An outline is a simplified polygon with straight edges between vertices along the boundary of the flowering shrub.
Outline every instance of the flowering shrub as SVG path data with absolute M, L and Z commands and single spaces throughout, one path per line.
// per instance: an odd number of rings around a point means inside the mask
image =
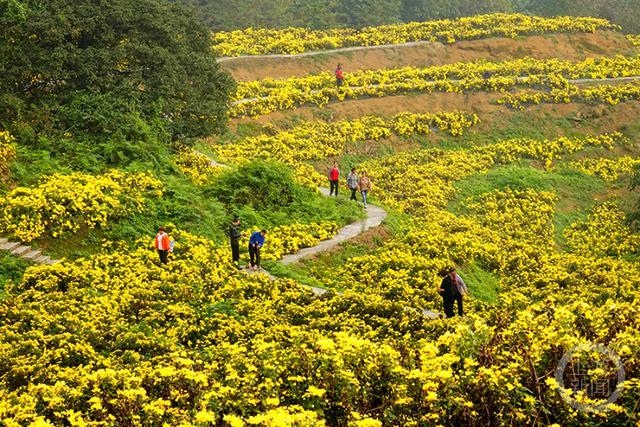
M 432 128 L 436 128 L 455 136 L 460 136 L 469 128 L 478 124 L 480 119 L 474 114 L 454 111 L 429 114 L 400 113 L 389 120 L 374 116 L 365 116 L 359 119 L 342 121 L 333 123 L 317 122 L 306 122 L 289 130 L 278 132 L 273 135 L 264 134 L 247 138 L 241 141 L 213 147 L 220 159 L 235 164 L 242 164 L 256 158 L 276 159 L 293 167 L 296 178 L 300 183 L 315 188 L 326 180 L 304 161 L 324 159 L 342 154 L 346 144 L 358 141 L 377 140 L 389 137 L 393 133 L 405 136 L 417 134 L 429 134 Z
M 613 133 L 593 137 L 573 138 L 562 137 L 555 140 L 536 140 L 524 138 L 500 141 L 496 143 L 465 150 L 446 151 L 439 149 L 424 149 L 365 162 L 359 168 L 366 171 L 378 185 L 375 190 L 376 196 L 386 204 L 413 213 L 422 211 L 427 207 L 443 208 L 452 197 L 454 192 L 453 183 L 469 176 L 486 172 L 494 165 L 511 163 L 521 159 L 534 159 L 544 162 L 545 167 L 551 167 L 554 161 L 560 159 L 563 154 L 575 153 L 589 146 L 609 148 L 627 141 L 620 133 Z
M 540 91 L 523 91 L 512 94 L 507 94 L 498 100 L 498 104 L 504 105 L 517 110 L 524 110 L 527 106 L 548 103 L 555 104 L 581 102 L 593 104 L 600 104 L 617 105 L 621 102 L 631 101 L 640 99 L 640 85 L 636 82 L 626 84 L 617 86 L 611 85 L 601 85 L 590 87 L 581 88 L 573 85 L 569 85 L 563 88 L 555 88 L 548 92 Z
M 176 164 L 180 169 L 191 181 L 197 185 L 204 185 L 209 183 L 217 176 L 225 170 L 221 167 L 216 167 L 211 165 L 211 160 L 206 155 L 190 149 L 184 148 L 178 152 L 175 158 Z
M 568 246 L 574 251 L 586 255 L 599 255 L 618 256 L 629 254 L 636 254 L 640 252 L 640 235 L 632 232 L 627 225 L 625 215 L 615 204 L 608 202 L 595 207 L 593 211 L 585 221 L 577 223 L 565 231 Z
M 640 160 L 629 156 L 624 156 L 613 159 L 600 158 L 596 159 L 585 159 L 571 163 L 571 166 L 582 172 L 599 177 L 606 181 L 611 182 L 617 181 L 622 175 L 628 175 L 634 172 L 640 165 Z
M 336 235 L 339 228 L 338 223 L 327 221 L 326 222 L 307 224 L 292 224 L 275 227 L 268 231 L 266 243 L 261 253 L 262 260 L 280 260 L 284 255 L 296 253 L 300 249 L 317 245 L 321 241 L 330 239 Z M 248 245 L 249 237 L 252 232 L 259 231 L 257 228 L 248 233 L 247 232 L 244 241 L 245 248 Z
M 30 242 L 45 235 L 55 238 L 65 234 L 77 232 L 83 227 L 93 228 L 107 225 L 109 220 L 145 210 L 145 197 L 160 197 L 162 193 L 162 183 L 148 174 L 129 174 L 114 170 L 103 175 L 96 176 L 79 173 L 74 173 L 69 175 L 55 174 L 46 178 L 35 188 L 18 187 L 10 191 L 6 196 L 0 197 L 0 230 L 4 233 L 12 233 L 25 242 Z
M 640 47 L 640 35 L 632 35 L 630 34 L 626 36 L 629 41 L 635 46 L 638 47 Z
M 498 62 L 479 61 L 421 68 L 409 67 L 385 70 L 367 70 L 350 73 L 345 80 L 345 86 L 336 89 L 333 75 L 328 72 L 312 75 L 278 80 L 270 79 L 239 83 L 233 106 L 230 112 L 230 117 L 257 116 L 279 110 L 290 109 L 305 104 L 325 105 L 332 100 L 356 99 L 364 97 L 380 97 L 415 92 L 433 92 L 504 91 L 523 86 L 556 89 L 563 93 L 572 88 L 568 80 L 585 78 L 599 79 L 636 76 L 640 75 L 640 57 L 618 56 L 612 57 L 591 58 L 578 62 L 563 61 L 558 59 L 542 60 L 527 58 Z M 598 93 L 595 87 L 592 97 Z
M 370 46 L 418 41 L 453 43 L 459 40 L 481 39 L 491 37 L 504 37 L 515 38 L 521 35 L 561 33 L 593 32 L 600 29 L 613 29 L 617 27 L 602 19 L 577 17 L 559 17 L 549 18 L 535 17 L 518 14 L 504 14 L 499 13 L 458 19 L 421 22 L 373 27 L 366 27 L 360 30 L 349 29 L 311 30 L 303 28 L 269 29 L 247 29 L 213 34 L 214 51 L 220 56 L 231 56 L 273 54 L 295 54 L 308 51 L 332 49 L 351 46 Z
M 9 174 L 9 170 L 8 168 L 10 163 L 15 157 L 16 153 L 15 148 L 13 144 L 14 140 L 13 136 L 6 131 L 0 131 L 0 181 L 4 181 L 8 178 Z

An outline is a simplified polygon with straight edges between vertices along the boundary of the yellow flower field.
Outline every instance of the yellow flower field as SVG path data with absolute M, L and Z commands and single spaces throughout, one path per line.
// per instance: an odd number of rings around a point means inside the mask
M 558 59 L 541 60 L 530 58 L 517 59 L 500 62 L 490 62 L 483 60 L 422 68 L 408 67 L 385 70 L 368 70 L 349 73 L 342 88 L 336 88 L 333 75 L 327 72 L 315 75 L 277 80 L 269 79 L 239 83 L 235 98 L 236 102 L 229 113 L 231 117 L 253 117 L 280 110 L 291 109 L 306 104 L 322 106 L 331 101 L 369 97 L 379 97 L 417 92 L 458 92 L 479 91 L 502 92 L 519 87 L 546 88 L 565 91 L 571 88 L 568 79 L 599 79 L 640 76 L 640 57 L 627 57 L 618 55 L 614 57 L 591 58 L 578 62 L 563 61 Z M 593 96 L 598 93 L 596 86 Z
M 55 238 L 87 228 L 106 226 L 109 219 L 144 211 L 146 197 L 160 197 L 162 193 L 162 183 L 148 174 L 128 174 L 115 170 L 106 174 L 99 176 L 76 173 L 68 175 L 55 174 L 46 178 L 35 188 L 18 187 L 12 190 L 5 196 L 0 196 L 0 232 L 13 234 L 24 242 L 30 242 L 43 236 Z
M 431 21 L 373 27 L 366 27 L 360 30 L 350 29 L 317 30 L 313 31 L 302 28 L 288 28 L 279 30 L 250 28 L 243 30 L 214 33 L 213 38 L 213 50 L 221 56 L 261 55 L 266 54 L 291 54 L 353 46 L 371 46 L 387 44 L 396 44 L 417 41 L 425 41 L 453 43 L 459 40 L 479 39 L 493 37 L 505 37 L 514 38 L 523 35 L 559 33 L 575 33 L 618 28 L 604 19 L 569 17 L 559 17 L 547 18 L 514 14 L 505 14 L 497 13 L 449 20 Z

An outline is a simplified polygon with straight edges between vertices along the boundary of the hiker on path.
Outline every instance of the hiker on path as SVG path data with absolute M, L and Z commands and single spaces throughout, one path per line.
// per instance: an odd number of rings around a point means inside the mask
M 336 70 L 335 69 L 336 84 L 338 89 L 339 89 L 343 86 L 344 82 L 344 75 L 343 73 L 341 64 L 338 64 Z
M 453 266 L 449 271 L 449 273 L 454 283 L 454 302 L 457 302 L 458 312 L 458 316 L 463 316 L 463 298 L 464 294 L 468 294 L 468 290 L 466 285 L 461 277 L 457 274 L 456 270 Z
M 365 210 L 367 207 L 367 195 L 371 191 L 372 187 L 371 182 L 367 176 L 366 172 L 362 171 L 358 183 L 358 188 L 362 196 L 362 199 Z
M 168 264 L 168 253 L 173 249 L 168 235 L 165 231 L 164 227 L 159 227 L 158 232 L 155 239 L 155 247 L 159 255 L 160 261 L 164 265 Z
M 350 199 L 355 201 L 357 200 L 356 193 L 358 188 L 359 182 L 359 178 L 355 168 L 352 168 L 346 179 L 347 186 L 351 192 L 351 197 Z
M 339 181 L 339 177 L 340 175 L 337 163 L 334 163 L 332 169 L 329 170 L 328 176 L 330 183 L 330 196 L 334 194 L 335 193 L 336 198 L 338 195 Z
M 455 282 L 453 278 L 448 269 L 444 269 L 440 271 L 440 276 L 443 277 L 440 287 L 438 291 L 441 295 L 443 299 L 444 312 L 447 318 L 454 317 L 454 298 L 455 293 L 454 288 L 456 287 Z
M 261 231 L 257 231 L 251 234 L 249 242 L 250 265 L 253 270 L 260 270 L 260 251 L 266 241 L 266 237 L 267 231 L 262 229 Z
M 239 241 L 242 236 L 240 229 L 240 218 L 235 217 L 232 222 L 230 226 L 228 231 L 228 235 L 230 239 L 230 243 L 232 252 L 232 263 L 237 267 L 235 268 L 241 269 L 239 262 L 240 252 L 239 245 Z

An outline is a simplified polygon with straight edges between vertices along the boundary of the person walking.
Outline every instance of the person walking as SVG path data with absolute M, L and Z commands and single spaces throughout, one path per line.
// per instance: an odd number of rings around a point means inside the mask
M 334 194 L 334 191 L 336 197 L 338 196 L 339 180 L 340 173 L 338 167 L 337 163 L 334 163 L 332 168 L 329 171 L 328 176 L 330 183 L 330 196 Z
M 463 296 L 468 293 L 467 287 L 462 278 L 457 274 L 456 269 L 452 267 L 449 272 L 452 278 L 454 285 L 454 302 L 457 302 L 458 314 L 459 316 L 463 316 Z
M 160 260 L 161 264 L 165 265 L 168 264 L 168 254 L 171 249 L 171 243 L 168 235 L 165 231 L 164 227 L 158 227 L 158 232 L 155 239 L 155 247 L 159 255 Z
M 249 242 L 250 265 L 253 270 L 260 270 L 260 251 L 266 241 L 266 237 L 267 231 L 262 229 L 261 231 L 257 231 L 251 234 Z
M 454 292 L 455 284 L 454 280 L 451 275 L 447 269 L 440 270 L 440 276 L 443 277 L 440 287 L 438 291 L 441 295 L 443 299 L 443 305 L 445 314 L 447 318 L 454 317 Z
M 343 86 L 344 82 L 344 75 L 342 69 L 342 65 L 338 63 L 336 70 L 335 69 L 336 84 L 338 89 L 339 89 Z
M 358 188 L 362 196 L 362 199 L 365 210 L 367 207 L 367 197 L 372 188 L 372 184 L 367 175 L 363 170 L 360 175 L 358 183 Z
M 346 180 L 347 186 L 351 192 L 351 197 L 350 199 L 355 201 L 357 200 L 356 193 L 358 188 L 359 182 L 359 178 L 355 168 L 352 168 L 348 175 L 347 176 Z
M 232 254 L 232 262 L 240 271 L 239 259 L 240 255 L 239 242 L 242 235 L 240 228 L 240 218 L 235 217 L 232 222 L 230 226 L 228 231 L 228 235 L 230 239 L 230 243 Z

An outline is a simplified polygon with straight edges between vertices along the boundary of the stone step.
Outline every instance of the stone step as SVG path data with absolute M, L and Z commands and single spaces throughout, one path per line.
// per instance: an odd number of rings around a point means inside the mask
M 35 259 L 34 258 L 34 262 L 41 264 L 48 264 L 51 260 L 52 259 L 48 256 L 43 255 L 39 257 Z
M 31 251 L 31 247 L 29 246 L 24 246 L 20 245 L 12 250 L 11 251 L 12 254 L 16 255 L 21 256 L 21 255 Z
M 6 238 L 0 238 L 0 245 L 3 245 L 9 242 L 10 241 Z
M 20 246 L 20 243 L 18 242 L 7 242 L 1 245 L 0 246 L 0 250 L 11 251 L 16 248 Z
M 42 255 L 42 254 L 40 250 L 31 250 L 31 251 L 22 255 L 22 258 L 25 259 L 30 260 L 34 260 Z

